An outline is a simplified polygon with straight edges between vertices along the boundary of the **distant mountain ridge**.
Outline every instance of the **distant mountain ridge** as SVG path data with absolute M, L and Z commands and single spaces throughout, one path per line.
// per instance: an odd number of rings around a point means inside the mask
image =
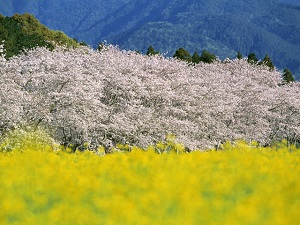
M 296 5 L 300 6 L 300 1 L 298 0 L 278 0 L 283 3 L 292 5 Z
M 183 0 L 179 1 L 171 0 L 165 5 L 166 1 L 151 1 L 151 4 L 146 1 L 140 1 L 136 0 L 131 2 L 131 9 L 128 7 L 119 12 L 120 17 L 105 26 L 101 23 L 92 29 L 104 30 L 112 29 L 109 35 L 107 31 L 103 35 L 108 41 L 119 45 L 123 48 L 140 50 L 145 51 L 147 46 L 152 45 L 159 51 L 173 54 L 177 47 L 183 47 L 192 53 L 195 51 L 201 52 L 204 48 L 213 52 L 221 58 L 230 57 L 232 58 L 236 56 L 238 50 L 245 56 L 254 51 L 261 60 L 266 54 L 270 55 L 276 66 L 280 68 L 289 67 L 295 72 L 300 72 L 300 9 L 271 1 L 252 0 L 251 2 L 238 0 L 236 1 L 216 0 L 210 1 L 192 1 Z M 123 30 L 119 33 L 115 34 L 112 24 L 118 20 L 123 21 Z M 138 13 L 133 20 L 130 16 L 135 9 Z M 93 35 L 93 30 L 87 31 Z M 146 23 L 144 18 L 149 18 Z
M 61 30 L 71 37 L 77 37 L 78 30 L 79 30 L 83 27 L 88 26 L 96 20 L 104 17 L 107 13 L 111 12 L 120 7 L 131 0 L 113 0 L 107 1 L 91 0 L 87 1 L 77 0 L 53 0 L 49 1 L 41 0 L 6 0 L 4 1 L 0 1 L 0 13 L 7 16 L 11 16 L 15 13 L 23 14 L 27 12 L 34 15 L 38 18 L 41 23 L 45 25 L 51 29 L 57 30 Z
M 207 50 L 213 52 L 221 58 L 229 57 L 233 58 L 239 50 L 245 57 L 253 51 L 261 60 L 267 53 L 278 68 L 289 67 L 300 79 L 300 2 L 296 0 L 254 0 L 250 1 L 244 0 L 212 0 L 208 1 L 200 0 L 120 0 L 103 1 L 91 0 L 87 2 L 76 0 L 55 0 L 51 1 L 33 0 L 8 0 L 6 5 L 0 2 L 0 13 L 7 14 L 16 12 L 23 13 L 25 10 L 33 14 L 44 24 L 50 28 L 64 31 L 69 36 L 82 40 L 95 47 L 101 41 L 106 40 L 110 43 L 116 44 L 123 48 L 145 52 L 149 45 L 153 45 L 155 49 L 163 53 L 167 52 L 171 56 L 180 47 L 186 48 L 189 52 Z

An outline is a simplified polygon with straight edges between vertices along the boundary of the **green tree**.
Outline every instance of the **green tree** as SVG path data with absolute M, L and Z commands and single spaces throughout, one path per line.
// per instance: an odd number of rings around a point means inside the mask
M 86 42 L 82 41 L 79 42 L 76 38 L 73 38 L 73 42 L 74 41 L 77 43 L 79 43 L 79 45 L 84 46 L 88 46 L 88 44 Z
M 16 13 L 11 17 L 6 17 L 0 16 L 0 41 L 5 40 L 5 49 L 7 58 L 11 57 L 27 49 L 30 49 L 38 46 L 42 47 L 46 47 L 51 50 L 57 45 L 64 45 L 68 47 L 75 47 L 79 46 L 79 43 L 72 39 L 68 37 L 63 32 L 57 31 L 53 31 L 49 29 L 45 26 L 40 23 L 33 15 L 26 13 L 22 15 Z
M 100 52 L 104 49 L 105 45 L 105 43 L 101 42 L 100 42 L 97 47 L 97 50 Z
M 0 25 L 0 41 L 7 40 L 8 36 L 8 32 L 6 28 L 1 24 Z
M 155 55 L 160 53 L 157 51 L 156 52 L 152 45 L 150 45 L 147 50 L 146 56 L 147 55 Z
M 292 73 L 289 69 L 285 68 L 283 72 L 283 79 L 285 83 L 289 83 L 295 81 L 294 77 Z
M 240 52 L 239 50 L 237 54 L 237 59 L 241 60 L 243 57 L 241 53 Z
M 256 57 L 255 53 L 250 53 L 248 56 L 248 60 L 247 58 L 248 63 L 252 64 L 256 64 L 258 61 L 257 57 Z
M 216 60 L 216 56 L 212 53 L 208 52 L 207 50 L 203 50 L 200 58 L 201 61 L 207 63 L 211 63 Z
M 268 55 L 267 53 L 266 55 L 262 61 L 263 62 L 258 63 L 261 64 L 268 66 L 270 69 L 270 70 L 274 70 L 274 65 L 272 61 Z
M 184 61 L 191 62 L 192 62 L 192 58 L 188 51 L 183 48 L 178 48 L 180 49 L 176 50 L 175 55 L 174 53 L 173 57 Z
M 196 64 L 198 64 L 201 60 L 201 59 L 197 51 L 195 51 L 192 57 L 192 62 Z

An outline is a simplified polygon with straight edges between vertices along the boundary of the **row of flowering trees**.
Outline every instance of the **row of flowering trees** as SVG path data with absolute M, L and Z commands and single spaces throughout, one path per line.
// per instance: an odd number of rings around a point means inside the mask
M 42 48 L 38 48 L 7 60 L 0 58 L 0 130 L 2 134 L 8 130 L 25 124 L 34 127 L 45 127 L 58 142 L 80 148 L 87 142 L 93 147 L 118 143 L 126 143 L 145 146 L 163 139 L 167 133 L 174 133 L 178 140 L 191 149 L 201 149 L 214 147 L 227 140 L 243 139 L 248 141 L 255 140 L 263 144 L 269 144 L 275 140 L 288 139 L 292 141 L 299 141 L 300 131 L 300 84 L 295 82 L 287 85 L 280 85 L 282 81 L 280 73 L 265 66 L 248 64 L 246 58 L 208 64 L 201 63 L 192 66 L 173 58 L 165 58 L 159 55 L 147 56 L 129 51 L 122 51 L 114 46 L 106 46 L 100 51 L 95 51 L 87 47 L 72 49 L 58 48 L 52 51 Z
M 187 63 L 197 64 L 201 62 L 208 63 L 213 63 L 214 61 L 219 60 L 214 54 L 207 51 L 208 50 L 203 50 L 201 56 L 199 55 L 197 51 L 196 50 L 192 56 L 191 56 L 189 52 L 183 48 L 179 48 L 172 57 L 188 62 Z M 255 53 L 251 52 L 247 57 L 247 62 L 251 64 L 254 64 L 268 66 L 270 70 L 274 70 L 276 68 L 275 67 L 272 61 L 268 55 L 269 54 L 266 54 L 263 60 L 259 60 L 256 56 Z M 283 73 L 282 77 L 285 83 L 287 83 L 295 81 L 295 79 L 291 71 L 287 68 L 283 69 Z M 146 55 L 153 55 L 160 54 L 159 51 L 155 51 L 153 47 L 153 46 L 150 45 L 146 53 Z M 242 53 L 238 52 L 236 58 L 239 59 L 243 59 Z M 98 49 L 101 50 L 101 46 L 103 46 L 103 43 L 100 43 Z M 227 59 L 224 60 L 227 61 Z

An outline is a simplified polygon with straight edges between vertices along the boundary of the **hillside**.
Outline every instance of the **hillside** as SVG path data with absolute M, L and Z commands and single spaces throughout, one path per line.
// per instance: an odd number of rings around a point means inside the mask
M 74 46 L 79 46 L 78 42 L 66 36 L 63 32 L 59 31 L 53 31 L 49 29 L 45 26 L 40 23 L 33 15 L 27 14 L 20 15 L 16 14 L 11 17 L 5 17 L 0 14 L 0 43 L 4 43 L 5 53 L 7 57 L 10 57 L 16 55 L 21 52 L 25 49 L 30 49 L 36 47 L 36 46 L 45 47 L 52 49 L 57 45 L 66 45 L 67 47 Z
M 131 49 L 135 49 L 145 51 L 149 45 L 153 45 L 156 49 L 162 52 L 168 52 L 171 56 L 178 47 L 183 47 L 192 53 L 195 51 L 201 52 L 204 48 L 213 52 L 221 58 L 230 57 L 235 57 L 238 50 L 245 56 L 254 51 L 261 60 L 267 54 L 272 58 L 276 66 L 280 68 L 289 67 L 296 73 L 300 73 L 300 58 L 299 54 L 300 48 L 300 10 L 297 8 L 280 4 L 276 4 L 272 1 L 216 1 L 182 1 L 150 1 L 135 1 L 121 10 L 111 15 L 114 19 L 105 19 L 110 22 L 105 25 L 105 20 L 95 24 L 87 29 L 86 33 L 95 34 L 94 30 L 102 30 L 101 34 L 94 37 L 91 34 L 89 42 L 95 43 L 102 36 L 111 43 L 117 44 L 124 48 Z M 115 15 L 120 15 L 116 18 Z

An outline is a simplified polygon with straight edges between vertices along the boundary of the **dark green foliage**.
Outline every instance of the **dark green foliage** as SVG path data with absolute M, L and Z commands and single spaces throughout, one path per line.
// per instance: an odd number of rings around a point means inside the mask
M 42 47 L 46 47 L 49 49 L 53 49 L 57 45 L 64 45 L 68 47 L 75 47 L 79 45 L 76 41 L 66 36 L 63 32 L 59 31 L 52 31 L 43 25 L 32 15 L 26 13 L 22 15 L 16 14 L 11 17 L 5 17 L 1 15 L 0 20 L 0 41 L 4 41 L 4 46 L 6 53 L 6 57 L 11 57 L 18 54 L 26 49 L 30 49 L 38 46 Z
M 78 43 L 82 46 L 88 46 L 88 44 L 86 42 L 82 41 Z
M 285 83 L 289 83 L 294 81 L 295 80 L 293 75 L 291 71 L 289 69 L 285 68 L 283 72 L 283 79 Z
M 252 64 L 256 64 L 258 61 L 257 57 L 256 57 L 255 53 L 251 52 L 253 53 L 250 53 L 248 56 L 248 60 L 247 58 L 248 63 Z
M 84 41 L 80 41 L 80 42 L 75 38 L 73 38 L 74 41 L 78 43 L 80 44 L 78 45 L 84 46 L 88 46 L 88 44 Z
M 100 42 L 97 47 L 97 50 L 100 52 L 104 49 L 105 45 L 105 43 L 101 42 Z
M 243 57 L 241 53 L 239 52 L 241 51 L 238 52 L 236 57 L 238 57 L 236 58 L 241 60 Z
M 180 49 L 176 50 L 175 55 L 174 53 L 173 57 L 187 62 L 192 62 L 192 58 L 188 51 L 183 48 L 178 48 Z
M 198 62 L 210 63 L 214 62 L 216 60 L 216 56 L 212 53 L 208 52 L 207 50 L 203 50 L 201 55 L 200 57 L 197 51 L 194 52 L 193 56 L 190 55 L 188 51 L 183 48 L 179 48 L 172 57 L 183 60 L 190 63 L 191 62 L 193 62 L 195 64 L 200 63 Z
M 147 50 L 146 56 L 147 55 L 154 55 L 159 54 L 159 51 L 155 51 L 152 45 L 150 45 Z
M 267 66 L 271 69 L 269 70 L 274 70 L 274 65 L 272 61 L 268 55 L 267 53 L 265 57 L 259 64 L 262 65 L 262 64 Z
M 192 57 L 192 62 L 196 64 L 198 64 L 201 60 L 201 59 L 197 51 L 195 51 Z
M 200 58 L 201 61 L 207 63 L 211 63 L 216 60 L 216 56 L 212 53 L 208 52 L 207 50 L 203 50 Z

